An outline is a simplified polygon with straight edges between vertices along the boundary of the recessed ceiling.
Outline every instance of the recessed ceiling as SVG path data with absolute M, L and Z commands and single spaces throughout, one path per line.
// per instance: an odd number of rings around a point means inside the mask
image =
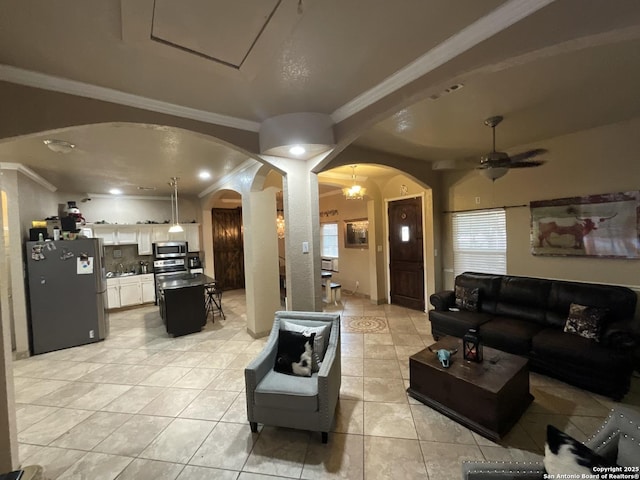
M 151 38 L 199 56 L 236 68 L 240 68 L 254 46 L 260 41 L 261 35 L 268 26 L 269 21 L 282 0 L 243 0 L 239 2 L 235 0 L 182 0 L 178 2 L 171 0 L 155 0 L 154 5 Z

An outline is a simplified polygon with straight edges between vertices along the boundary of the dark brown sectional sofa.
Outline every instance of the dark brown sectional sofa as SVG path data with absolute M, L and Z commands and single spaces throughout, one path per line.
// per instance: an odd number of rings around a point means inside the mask
M 471 328 L 477 328 L 485 345 L 507 352 L 528 357 L 531 369 L 585 389 L 619 400 L 628 392 L 633 368 L 633 352 L 637 344 L 638 321 L 633 319 L 638 295 L 626 287 L 511 276 L 465 272 L 455 278 L 455 285 L 471 291 L 478 288 L 477 312 L 462 308 L 458 311 L 449 310 L 456 307 L 455 291 L 444 291 L 431 295 L 430 300 L 435 309 L 429 311 L 433 337 L 437 339 L 446 335 L 461 337 Z M 602 325 L 598 341 L 573 333 L 564 332 L 564 328 L 571 303 L 607 309 Z

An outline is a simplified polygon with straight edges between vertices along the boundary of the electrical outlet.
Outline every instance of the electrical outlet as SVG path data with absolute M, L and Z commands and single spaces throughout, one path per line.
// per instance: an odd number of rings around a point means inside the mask
M 89 338 L 91 339 L 95 338 L 95 332 L 94 330 L 90 330 L 89 333 Z
M 359 281 L 356 280 L 355 284 L 356 286 L 356 290 L 359 286 Z

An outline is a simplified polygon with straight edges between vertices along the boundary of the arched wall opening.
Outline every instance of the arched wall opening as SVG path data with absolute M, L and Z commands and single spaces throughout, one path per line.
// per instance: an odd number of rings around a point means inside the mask
M 436 274 L 439 270 L 437 251 L 437 218 L 435 214 L 433 188 L 400 168 L 397 163 L 382 164 L 377 157 L 358 156 L 356 182 L 367 188 L 367 194 L 363 200 L 346 199 L 340 188 L 351 185 L 350 165 L 345 165 L 320 173 L 320 223 L 337 223 L 339 236 L 338 271 L 334 272 L 332 280 L 340 283 L 347 294 L 357 294 L 370 298 L 372 303 L 386 303 L 390 302 L 389 251 L 389 226 L 387 211 L 389 202 L 400 199 L 418 197 L 422 205 L 422 214 L 424 273 L 424 300 L 440 288 Z M 349 246 L 346 241 L 346 228 L 349 223 L 362 219 L 368 220 L 368 244 L 366 248 Z

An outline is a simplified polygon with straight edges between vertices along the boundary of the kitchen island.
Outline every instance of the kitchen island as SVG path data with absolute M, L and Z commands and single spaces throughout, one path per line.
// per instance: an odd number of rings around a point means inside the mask
M 158 302 L 160 313 L 166 327 L 167 333 L 174 336 L 180 336 L 199 332 L 206 323 L 205 300 L 205 285 L 215 284 L 215 280 L 203 274 L 180 273 L 158 281 L 158 289 L 159 297 Z

